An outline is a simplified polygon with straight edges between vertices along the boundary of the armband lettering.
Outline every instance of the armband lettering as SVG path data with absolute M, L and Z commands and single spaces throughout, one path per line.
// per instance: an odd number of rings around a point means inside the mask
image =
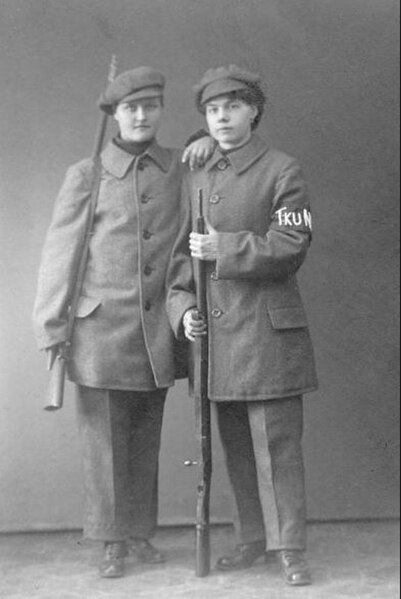
M 278 219 L 278 225 L 281 227 L 287 227 L 297 229 L 303 229 L 305 228 L 312 232 L 312 216 L 310 210 L 305 208 L 301 209 L 296 209 L 292 210 L 286 207 L 283 207 L 275 212 L 274 216 Z

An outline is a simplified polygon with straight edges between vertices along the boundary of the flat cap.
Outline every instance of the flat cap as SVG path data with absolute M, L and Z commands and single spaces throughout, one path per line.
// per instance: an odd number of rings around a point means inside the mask
M 165 84 L 165 78 L 163 74 L 157 70 L 150 67 L 142 66 L 122 73 L 115 78 L 101 95 L 98 104 L 100 108 L 108 114 L 112 114 L 116 104 L 122 101 L 138 100 L 143 98 L 154 97 L 159 97 L 163 95 Z
M 261 79 L 259 75 L 245 70 L 235 65 L 231 65 L 227 67 L 222 66 L 214 69 L 209 69 L 205 74 L 202 79 L 193 89 L 195 93 L 195 99 L 198 110 L 203 113 L 205 112 L 204 105 L 211 99 L 234 91 L 245 90 L 249 90 L 253 91 L 255 87 L 259 88 Z

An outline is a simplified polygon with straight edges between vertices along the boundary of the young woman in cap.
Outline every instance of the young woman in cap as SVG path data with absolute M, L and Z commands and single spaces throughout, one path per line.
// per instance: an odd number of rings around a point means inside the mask
M 167 389 L 174 384 L 174 339 L 165 311 L 165 276 L 169 255 L 178 230 L 179 200 L 182 168 L 180 151 L 162 147 L 155 141 L 163 113 L 164 75 L 146 66 L 119 74 L 100 99 L 100 107 L 117 121 L 119 131 L 101 153 L 102 176 L 84 281 L 74 326 L 68 376 L 77 386 L 78 419 L 83 444 L 86 503 L 85 534 L 88 538 L 104 542 L 104 554 L 99 568 L 102 577 L 118 577 L 124 574 L 124 560 L 130 549 L 141 562 L 162 563 L 165 557 L 150 542 L 157 523 L 158 459 L 163 411 Z M 70 168 L 57 199 L 43 251 L 34 314 L 34 325 L 39 348 L 48 351 L 50 364 L 54 359 L 59 344 L 66 340 L 68 309 L 83 240 L 91 192 L 93 165 L 89 158 Z M 214 143 L 209 138 L 193 148 L 195 157 L 207 155 Z M 190 149 L 186 153 L 187 160 L 194 161 Z
M 304 557 L 306 539 L 304 474 L 301 443 L 303 411 L 302 395 L 317 388 L 312 345 L 295 274 L 304 260 L 311 241 L 311 216 L 306 186 L 297 161 L 270 146 L 254 133 L 264 112 L 265 98 L 258 76 L 233 65 L 209 70 L 195 90 L 197 108 L 205 115 L 210 134 L 218 142 L 215 151 L 202 169 L 186 176 L 183 184 L 182 213 L 183 224 L 172 254 L 168 277 L 168 309 L 170 320 L 177 337 L 184 335 L 192 341 L 205 333 L 205 324 L 196 313 L 192 259 L 206 261 L 208 276 L 209 399 L 216 405 L 220 432 L 238 513 L 237 526 L 238 544 L 233 554 L 219 559 L 217 566 L 220 570 L 229 571 L 248 567 L 267 552 L 276 552 L 286 582 L 291 585 L 307 585 L 312 580 Z M 204 236 L 194 232 L 199 188 L 203 190 L 208 234 Z

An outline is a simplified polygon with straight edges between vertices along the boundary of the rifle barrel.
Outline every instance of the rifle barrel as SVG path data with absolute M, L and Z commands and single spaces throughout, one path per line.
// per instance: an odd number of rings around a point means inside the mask
M 210 491 L 212 468 L 211 421 L 210 403 L 208 396 L 208 335 L 200 337 L 198 344 L 198 386 L 196 396 L 196 410 L 197 430 L 200 442 L 200 478 L 198 486 L 196 528 L 196 576 L 201 577 L 208 576 L 210 569 Z M 207 264 L 199 259 L 197 266 L 197 279 L 196 283 L 197 295 L 197 310 L 207 325 Z M 199 202 L 196 228 L 198 233 L 204 234 L 206 229 L 203 211 L 203 194 L 200 188 L 198 198 Z
M 67 323 L 67 339 L 59 348 L 59 353 L 52 369 L 50 377 L 44 409 L 48 411 L 54 411 L 60 409 L 63 404 L 65 375 L 66 375 L 66 361 L 68 357 L 66 349 L 70 347 L 76 311 L 85 273 L 90 236 L 94 218 L 98 193 L 99 195 L 101 167 L 99 157 L 103 144 L 106 130 L 108 114 L 102 112 L 99 118 L 94 143 L 92 155 L 94 166 L 95 177 L 92 185 L 91 196 L 84 242 L 77 271 L 73 274 L 74 285 Z M 108 81 L 111 82 L 115 77 L 117 65 L 116 56 L 112 55 L 108 76 Z
M 96 158 L 100 153 L 102 149 L 103 144 L 106 130 L 107 122 L 108 115 L 102 111 L 99 117 L 94 142 L 92 153 L 92 159 L 96 159 Z M 115 77 L 117 68 L 117 60 L 115 55 L 112 55 L 107 80 L 109 83 L 113 81 Z

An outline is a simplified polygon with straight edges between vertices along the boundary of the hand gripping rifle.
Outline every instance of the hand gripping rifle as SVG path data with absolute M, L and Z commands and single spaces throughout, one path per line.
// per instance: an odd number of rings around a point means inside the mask
M 75 282 L 71 299 L 68 311 L 67 330 L 66 341 L 60 344 L 52 371 L 47 394 L 46 402 L 44 409 L 50 411 L 54 411 L 60 409 L 63 404 L 64 388 L 66 369 L 66 363 L 70 356 L 71 342 L 76 312 L 82 288 L 86 267 L 88 255 L 90 239 L 92 232 L 97 201 L 100 187 L 101 175 L 101 164 L 100 155 L 103 145 L 106 129 L 108 115 L 103 111 L 99 118 L 92 155 L 94 173 L 88 215 L 86 225 L 82 251 L 75 276 Z M 115 77 L 117 66 L 116 58 L 113 54 L 109 69 L 108 82 L 112 82 Z
M 196 421 L 197 431 L 200 441 L 200 457 L 199 461 L 200 475 L 197 491 L 196 537 L 196 576 L 201 577 L 208 576 L 210 569 L 210 493 L 212 469 L 211 420 L 210 402 L 208 396 L 208 333 L 198 339 L 197 356 L 197 375 L 195 399 L 196 403 Z M 199 260 L 197 266 L 196 278 L 197 304 L 198 313 L 207 325 L 207 277 L 206 262 Z M 206 230 L 203 212 L 203 191 L 199 188 L 199 212 L 196 221 L 196 228 L 198 233 L 205 234 Z

